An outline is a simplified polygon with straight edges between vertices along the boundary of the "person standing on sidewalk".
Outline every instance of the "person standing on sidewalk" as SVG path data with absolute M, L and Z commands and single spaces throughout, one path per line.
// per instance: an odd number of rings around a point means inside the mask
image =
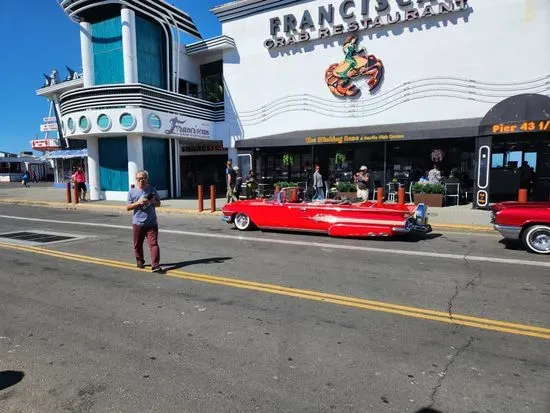
M 161 203 L 156 189 L 148 183 L 148 172 L 144 170 L 139 170 L 136 175 L 137 187 L 129 190 L 128 197 L 127 211 L 133 211 L 133 239 L 134 251 L 138 268 L 145 268 L 145 263 L 143 247 L 144 240 L 147 239 L 150 251 L 152 272 L 156 273 L 164 271 L 160 265 L 160 249 L 158 243 L 158 224 L 156 212 L 156 207 L 160 207 Z
M 316 165 L 315 167 L 315 171 L 313 175 L 313 187 L 315 191 L 315 196 L 314 194 L 313 200 L 324 200 L 325 198 L 324 183 L 322 175 L 320 172 L 320 165 Z
M 73 183 L 77 186 L 77 190 L 82 201 L 86 201 L 86 195 L 87 191 L 86 186 L 85 180 L 86 182 L 86 177 L 84 172 L 81 166 L 79 166 L 77 170 L 72 176 L 71 178 Z
M 226 196 L 226 200 L 228 204 L 232 202 L 237 200 L 237 199 L 234 193 L 234 188 L 236 180 L 236 173 L 232 166 L 232 161 L 227 161 L 226 175 L 227 191 Z

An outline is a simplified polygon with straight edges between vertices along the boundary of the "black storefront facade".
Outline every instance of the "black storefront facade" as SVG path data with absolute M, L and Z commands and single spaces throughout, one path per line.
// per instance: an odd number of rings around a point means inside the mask
M 522 187 L 529 190 L 529 200 L 549 200 L 550 188 L 550 98 L 544 95 L 526 94 L 507 98 L 493 107 L 484 118 L 369 126 L 358 128 L 301 131 L 238 141 L 236 145 L 240 159 L 250 159 L 249 163 L 261 181 L 268 185 L 281 181 L 299 182 L 305 179 L 305 170 L 318 162 L 324 177 L 330 180 L 350 180 L 362 164 L 368 166 L 377 187 L 387 188 L 388 182 L 397 182 L 409 190 L 411 182 L 415 182 L 437 163 L 443 176 L 448 177 L 452 169 L 461 181 L 461 192 L 474 208 L 487 208 L 494 202 L 517 199 L 518 190 Z

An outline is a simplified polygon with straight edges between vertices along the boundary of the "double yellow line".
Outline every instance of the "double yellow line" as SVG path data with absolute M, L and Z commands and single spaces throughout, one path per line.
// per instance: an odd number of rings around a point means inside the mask
M 456 314 L 451 317 L 449 313 L 364 299 L 293 288 L 276 285 L 189 272 L 178 270 L 170 270 L 165 273 L 170 277 L 238 288 L 316 301 L 321 301 L 356 308 L 395 314 L 403 316 L 435 321 L 475 328 L 546 339 L 550 339 L 550 329 L 546 328 Z M 127 270 L 151 272 L 149 270 L 136 268 L 134 264 L 118 261 L 87 256 L 35 247 L 8 244 L 0 242 L 0 247 L 73 261 L 95 264 Z

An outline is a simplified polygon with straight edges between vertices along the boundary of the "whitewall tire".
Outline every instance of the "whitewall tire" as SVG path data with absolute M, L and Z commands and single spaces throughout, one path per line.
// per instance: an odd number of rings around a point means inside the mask
M 523 243 L 528 250 L 535 253 L 544 254 L 550 254 L 550 226 L 546 225 L 534 225 L 529 227 L 523 232 L 522 239 Z
M 253 225 L 248 215 L 242 212 L 238 213 L 237 213 L 234 219 L 234 224 L 237 229 L 241 231 L 246 231 L 251 229 Z

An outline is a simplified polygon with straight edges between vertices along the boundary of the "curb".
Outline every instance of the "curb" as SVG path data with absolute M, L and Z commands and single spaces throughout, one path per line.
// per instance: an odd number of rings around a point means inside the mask
M 90 203 L 69 204 L 61 202 L 39 201 L 15 199 L 0 199 L 0 204 L 15 204 L 33 206 L 42 206 L 52 208 L 56 208 L 68 210 L 108 210 L 127 213 L 125 206 L 119 205 L 105 205 Z M 463 224 L 431 223 L 432 230 L 449 231 L 475 232 L 484 233 L 494 233 L 495 231 L 492 226 L 473 225 Z M 205 209 L 202 213 L 196 210 L 168 207 L 158 208 L 157 213 L 160 215 L 165 214 L 207 216 L 221 216 L 222 214 L 220 210 L 213 212 Z
M 129 213 L 124 205 L 104 205 L 92 203 L 88 203 L 70 204 L 62 202 L 41 201 L 12 199 L 0 199 L 0 204 L 9 204 L 33 206 L 39 206 L 69 210 L 107 210 Z M 211 211 L 205 209 L 202 213 L 195 210 L 179 208 L 165 207 L 157 209 L 158 215 L 165 214 L 182 214 L 193 215 L 220 216 L 222 215 L 221 211 L 209 212 Z

